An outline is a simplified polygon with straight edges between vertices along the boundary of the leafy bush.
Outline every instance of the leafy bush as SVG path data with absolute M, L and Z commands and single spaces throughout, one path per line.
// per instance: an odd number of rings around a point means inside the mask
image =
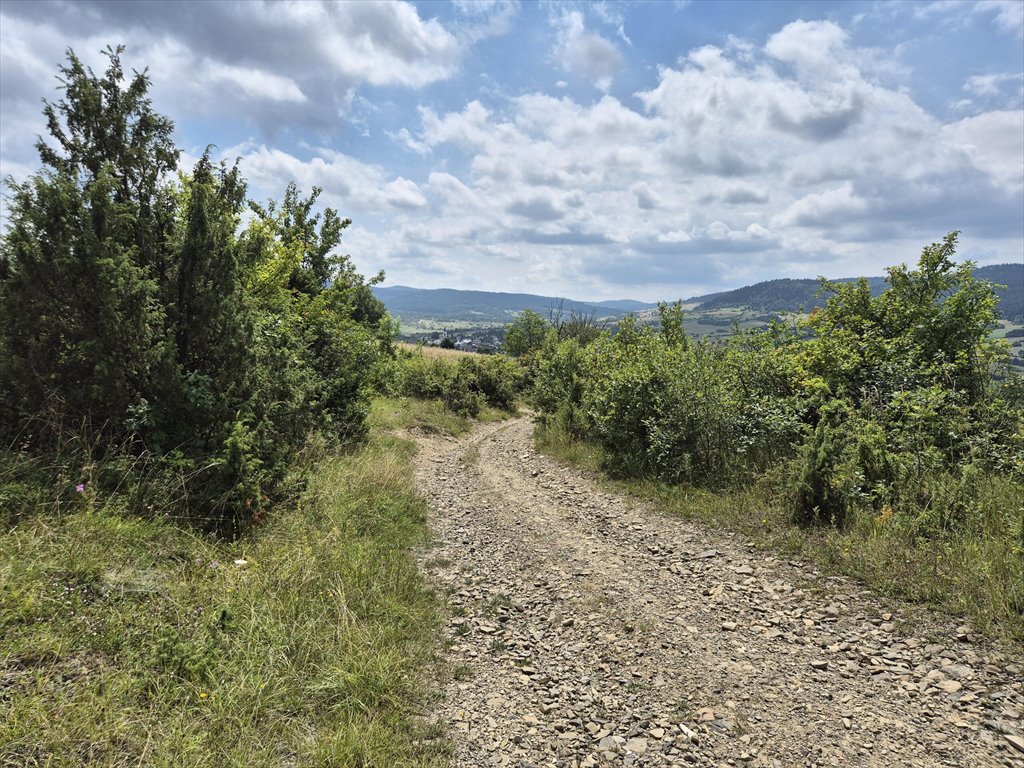
M 522 357 L 538 352 L 543 346 L 550 331 L 548 324 L 542 316 L 533 310 L 526 309 L 511 323 L 507 326 L 505 336 L 505 349 L 508 354 L 514 357 Z
M 523 371 L 516 362 L 500 355 L 442 357 L 428 356 L 419 351 L 400 350 L 392 357 L 379 361 L 372 377 L 378 392 L 388 395 L 441 400 L 450 411 L 465 416 L 477 416 L 484 404 L 511 412 L 515 407 L 515 401 L 523 385 Z
M 441 394 L 441 400 L 449 410 L 457 414 L 472 417 L 478 416 L 485 400 L 480 392 L 479 381 L 476 374 L 475 366 L 465 365 L 461 360 L 455 364 L 445 364 L 443 375 L 444 385 Z
M 663 307 L 666 321 L 659 333 L 627 320 L 616 336 L 605 333 L 584 349 L 573 339 L 547 345 L 539 361 L 533 397 L 545 424 L 556 424 L 574 434 L 591 436 L 604 446 L 608 467 L 618 475 L 650 475 L 672 482 L 685 481 L 720 484 L 747 470 L 761 468 L 789 449 L 789 442 L 801 427 L 788 391 L 794 388 L 785 374 L 773 369 L 770 360 L 761 363 L 761 349 L 744 349 L 740 344 L 722 348 L 703 341 L 691 345 L 681 333 L 681 320 L 674 322 L 671 307 Z
M 554 426 L 572 436 L 581 437 L 586 434 L 588 426 L 583 408 L 584 385 L 587 377 L 586 360 L 582 346 L 574 337 L 557 342 L 553 336 L 548 341 L 543 354 L 538 358 L 533 386 L 532 401 L 539 413 L 538 419 L 547 426 Z
M 801 446 L 794 462 L 795 475 L 791 481 L 795 518 L 802 523 L 821 523 L 842 526 L 851 507 L 851 498 L 856 491 L 856 485 L 849 459 L 849 445 L 843 438 L 843 426 L 840 419 L 822 418 L 808 441 Z
M 508 411 L 514 410 L 517 396 L 523 385 L 523 372 L 521 367 L 507 357 L 496 355 L 474 357 L 465 357 L 459 360 L 459 366 L 471 369 L 475 379 L 475 388 L 489 406 Z

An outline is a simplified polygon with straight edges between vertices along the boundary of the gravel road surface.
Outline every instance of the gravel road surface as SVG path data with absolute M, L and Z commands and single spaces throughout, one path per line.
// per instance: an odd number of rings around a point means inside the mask
M 483 426 L 463 439 L 418 435 L 417 483 L 430 502 L 433 546 L 421 553 L 422 568 L 451 601 L 454 613 L 447 628 L 451 677 L 435 716 L 445 723 L 455 744 L 454 766 L 774 766 L 1002 766 L 1024 768 L 1024 660 L 995 652 L 953 621 L 906 620 L 898 604 L 883 603 L 855 583 L 755 549 L 738 536 L 705 529 L 609 492 L 582 474 L 534 451 L 529 417 Z

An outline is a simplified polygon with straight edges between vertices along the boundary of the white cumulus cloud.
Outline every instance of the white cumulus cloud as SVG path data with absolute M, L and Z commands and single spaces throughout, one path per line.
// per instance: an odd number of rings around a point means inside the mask
M 615 44 L 594 31 L 586 28 L 583 14 L 579 11 L 562 12 L 558 20 L 558 39 L 555 51 L 555 57 L 565 71 L 589 80 L 602 90 L 607 90 L 610 86 L 612 79 L 622 66 L 623 58 Z

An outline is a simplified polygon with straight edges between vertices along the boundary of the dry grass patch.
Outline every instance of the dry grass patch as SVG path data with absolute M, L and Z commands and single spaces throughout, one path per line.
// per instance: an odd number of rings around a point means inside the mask
M 451 360 L 457 360 L 464 357 L 479 357 L 478 353 L 464 351 L 433 346 L 412 344 L 404 342 L 401 342 L 396 345 L 399 349 L 414 353 L 419 353 L 429 358 L 433 358 Z

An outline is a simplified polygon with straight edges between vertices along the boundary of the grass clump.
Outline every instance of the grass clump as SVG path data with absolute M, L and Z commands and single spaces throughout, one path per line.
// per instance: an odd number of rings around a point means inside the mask
M 123 765 L 250 765 L 425 766 L 443 764 L 445 745 L 418 716 L 429 695 L 424 676 L 431 665 L 438 614 L 436 600 L 422 583 L 409 549 L 424 538 L 425 506 L 411 491 L 409 467 L 413 445 L 393 437 L 376 436 L 361 450 L 322 459 L 294 509 L 277 509 L 239 538 L 225 542 L 157 517 L 128 516 L 118 498 L 80 498 L 77 506 L 22 516 L 0 533 L 0 633 L 5 638 L 0 664 L 0 763 L 30 766 Z

